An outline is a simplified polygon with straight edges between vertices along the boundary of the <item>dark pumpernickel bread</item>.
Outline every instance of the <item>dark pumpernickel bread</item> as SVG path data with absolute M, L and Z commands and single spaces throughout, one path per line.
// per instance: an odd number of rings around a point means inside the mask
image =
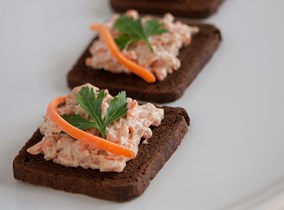
M 143 193 L 151 181 L 177 148 L 186 132 L 190 121 L 186 111 L 182 108 L 178 108 L 164 107 L 165 113 L 165 117 L 159 127 L 153 127 L 153 136 L 148 140 L 149 144 L 140 144 L 138 153 L 136 158 L 128 162 L 126 167 L 123 172 L 119 173 L 111 172 L 100 172 L 96 170 L 89 169 L 66 167 L 56 164 L 51 161 L 46 161 L 42 155 L 32 155 L 26 152 L 27 148 L 33 145 L 43 138 L 38 129 L 21 150 L 14 160 L 13 165 L 13 170 L 15 179 L 34 184 L 46 186 L 56 189 L 74 193 L 79 193 L 98 198 L 116 201 L 126 201 L 134 198 Z
M 176 16 L 180 16 L 194 18 L 205 18 L 209 16 L 213 13 L 216 12 L 219 7 L 224 0 L 111 0 L 110 3 L 113 9 L 118 12 L 125 12 L 126 10 L 133 9 L 137 10 L 141 13 L 152 14 L 163 14 L 169 12 Z
M 95 70 L 85 65 L 85 58 L 90 57 L 89 48 L 93 40 L 90 44 L 68 74 L 67 79 L 68 85 L 72 88 L 86 83 L 90 83 L 102 89 L 108 89 L 111 94 L 116 95 L 120 91 L 125 90 L 128 96 L 140 100 L 161 103 L 174 101 L 181 97 L 186 89 L 213 55 L 219 45 L 221 38 L 220 31 L 214 26 L 206 24 L 191 24 L 187 22 L 190 25 L 196 25 L 200 28 L 200 32 L 193 37 L 192 42 L 188 47 L 181 49 L 179 56 L 181 60 L 181 68 L 169 75 L 167 77 L 164 81 L 152 83 L 147 83 L 136 75 L 123 73 L 117 74 L 102 70 Z

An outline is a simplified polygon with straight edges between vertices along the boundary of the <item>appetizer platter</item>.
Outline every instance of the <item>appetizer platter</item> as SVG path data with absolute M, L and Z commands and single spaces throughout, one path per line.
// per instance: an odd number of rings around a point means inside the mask
M 116 94 L 122 90 L 126 91 L 129 96 L 140 100 L 160 103 L 171 102 L 176 100 L 181 97 L 186 89 L 193 81 L 217 49 L 221 41 L 221 33 L 215 26 L 207 24 L 192 24 L 187 20 L 182 21 L 176 20 L 169 12 L 159 19 L 152 16 L 145 16 L 141 18 L 136 10 L 129 10 L 124 14 L 120 15 L 116 14 L 107 22 L 103 24 L 92 24 L 91 29 L 99 32 L 99 38 L 96 38 L 92 41 L 68 74 L 67 80 L 68 84 L 71 88 L 86 83 L 90 83 L 102 88 L 108 88 L 111 94 Z M 115 43 L 120 48 L 121 52 L 116 48 Z M 109 30 L 108 34 L 104 33 Z
M 124 12 L 129 9 L 136 9 L 141 12 L 144 13 L 162 14 L 166 12 L 170 12 L 175 15 L 180 16 L 194 18 L 205 18 L 211 15 L 217 11 L 224 0 L 135 0 L 137 1 L 129 0 L 111 0 L 111 5 L 114 10 L 120 12 Z
M 102 199 L 117 201 L 128 201 L 142 194 L 161 168 L 177 148 L 188 129 L 189 119 L 186 111 L 181 108 L 165 107 L 157 108 L 152 104 L 138 105 L 137 101 L 126 97 L 125 92 L 119 93 L 116 97 L 112 97 L 107 90 L 101 90 L 89 84 L 74 88 L 73 92 L 63 97 L 56 97 L 49 105 L 44 120 L 40 127 L 21 150 L 13 163 L 14 177 L 19 180 L 35 184 L 75 193 L 79 193 Z
M 208 19 L 190 20 L 173 13 L 169 15 L 162 8 L 175 1 L 179 6 L 190 1 L 158 0 L 152 2 L 164 2 L 159 13 L 148 13 L 135 8 L 126 8 L 118 14 L 112 1 L 72 0 L 31 2 L 15 1 L 0 1 L 0 24 L 2 29 L 0 38 L 1 72 L 0 82 L 2 93 L 1 113 L 0 184 L 0 209 L 18 210 L 43 209 L 105 209 L 142 210 L 146 209 L 243 210 L 283 209 L 284 170 L 280 163 L 284 157 L 283 126 L 283 88 L 283 28 L 279 27 L 283 18 L 283 1 L 270 4 L 266 1 L 224 1 Z M 172 30 L 178 26 L 190 31 L 190 43 L 179 42 L 182 46 L 171 61 L 180 60 L 180 66 L 166 71 L 166 78 L 137 61 L 144 56 L 131 57 L 131 49 L 143 46 L 147 56 L 159 51 L 156 39 L 172 36 Z M 127 68 L 124 61 L 120 72 L 114 73 L 97 63 L 96 56 L 113 44 L 108 41 L 112 39 L 119 52 L 107 57 L 112 59 L 122 55 L 127 58 Z M 133 42 L 131 35 L 122 29 L 126 20 L 140 26 L 139 40 Z M 168 79 L 178 92 L 166 97 L 168 93 L 161 87 Z M 116 84 L 128 86 L 133 83 L 132 92 Z M 111 39 L 105 39 L 104 29 L 108 30 Z M 135 63 L 143 73 L 135 68 L 127 69 Z M 96 81 L 92 75 L 98 75 L 103 81 Z M 165 96 L 156 95 L 159 87 Z M 189 65 L 193 70 L 185 70 Z M 189 83 L 183 82 L 184 77 Z M 96 43 L 103 48 L 97 48 Z

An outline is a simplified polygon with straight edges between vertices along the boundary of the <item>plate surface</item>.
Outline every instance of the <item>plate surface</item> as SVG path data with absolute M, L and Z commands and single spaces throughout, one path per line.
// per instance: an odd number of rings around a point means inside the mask
M 284 158 L 284 138 L 283 127 L 284 111 L 283 52 L 284 42 L 283 13 L 284 1 L 253 0 L 226 1 L 215 15 L 203 21 L 215 24 L 222 30 L 223 42 L 213 58 L 189 88 L 183 97 L 170 105 L 183 107 L 187 109 L 191 117 L 192 126 L 178 150 L 159 173 L 142 196 L 130 202 L 124 203 L 115 203 L 63 192 L 15 181 L 12 174 L 12 161 L 16 154 L 40 123 L 50 100 L 59 95 L 65 95 L 69 90 L 66 84 L 66 74 L 94 35 L 88 28 L 92 22 L 102 22 L 110 17 L 111 11 L 107 1 L 76 0 L 46 1 L 16 1 L 0 1 L 0 67 L 1 109 L 0 184 L 0 206 L 4 209 L 52 209 L 60 207 L 60 209 L 147 209 L 170 209 L 219 210 L 249 209 L 272 197 L 284 188 L 284 169 L 282 162 Z

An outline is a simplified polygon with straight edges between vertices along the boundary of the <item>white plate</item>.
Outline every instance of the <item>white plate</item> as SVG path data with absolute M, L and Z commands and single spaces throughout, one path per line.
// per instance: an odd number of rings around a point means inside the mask
M 182 98 L 170 105 L 186 107 L 191 117 L 192 123 L 190 130 L 178 150 L 160 172 L 143 195 L 133 201 L 121 204 L 99 200 L 80 195 L 76 195 L 15 181 L 12 174 L 12 159 L 41 122 L 48 102 L 56 96 L 66 94 L 69 90 L 66 84 L 66 74 L 94 35 L 88 28 L 89 24 L 95 21 L 100 22 L 110 17 L 111 12 L 106 1 L 77 0 L 45 1 L 15 1 L 0 1 L 0 69 L 1 105 L 0 188 L 0 209 L 52 209 L 56 208 L 65 209 L 169 209 L 219 210 L 249 209 L 264 202 L 269 202 L 275 194 L 277 203 L 282 200 L 280 192 L 284 185 L 284 169 L 282 162 L 284 158 L 283 107 L 284 103 L 283 38 L 284 1 L 254 0 L 226 1 L 218 13 L 204 22 L 212 22 L 222 30 L 223 42 L 213 58 L 186 92 Z

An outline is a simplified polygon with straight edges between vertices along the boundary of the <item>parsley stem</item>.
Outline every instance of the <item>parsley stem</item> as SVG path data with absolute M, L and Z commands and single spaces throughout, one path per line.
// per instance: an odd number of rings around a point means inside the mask
M 151 44 L 147 39 L 146 42 L 146 43 L 152 53 L 154 52 L 154 50 Z

